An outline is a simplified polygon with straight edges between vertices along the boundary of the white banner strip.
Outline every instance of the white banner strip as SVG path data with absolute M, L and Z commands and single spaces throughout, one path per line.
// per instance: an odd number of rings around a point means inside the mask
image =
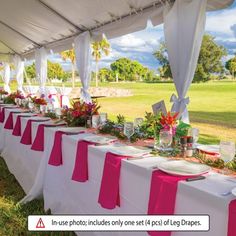
M 28 218 L 28 230 L 31 231 L 208 231 L 210 228 L 210 217 L 207 215 L 29 215 Z

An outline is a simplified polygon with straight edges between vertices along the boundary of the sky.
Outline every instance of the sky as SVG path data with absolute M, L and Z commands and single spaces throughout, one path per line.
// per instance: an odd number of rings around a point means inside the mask
M 109 40 L 111 47 L 111 52 L 109 56 L 103 56 L 102 60 L 99 63 L 99 68 L 105 67 L 109 67 L 112 62 L 122 57 L 126 57 L 138 61 L 150 69 L 157 70 L 158 66 L 158 61 L 153 57 L 153 52 L 158 49 L 160 42 L 164 40 L 163 24 L 155 27 L 154 28 L 149 22 L 146 29 L 141 31 L 130 34 L 125 35 L 121 37 Z M 228 56 L 222 60 L 225 61 L 234 56 L 236 52 L 236 0 L 231 7 L 223 10 L 211 12 L 207 13 L 207 17 L 205 31 L 210 34 L 214 36 L 217 43 L 224 46 L 228 52 Z M 70 62 L 63 62 L 58 54 L 54 55 L 50 55 L 48 59 L 56 62 L 60 62 L 65 70 L 70 70 Z M 93 61 L 93 70 L 95 70 L 95 64 Z

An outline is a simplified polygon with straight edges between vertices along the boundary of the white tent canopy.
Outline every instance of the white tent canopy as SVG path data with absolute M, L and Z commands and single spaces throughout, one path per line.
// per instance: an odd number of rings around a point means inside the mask
M 109 38 L 113 38 L 129 33 L 144 29 L 147 25 L 147 21 L 150 20 L 154 26 L 164 22 L 164 30 L 171 69 L 178 96 L 174 95 L 171 100 L 173 103 L 172 111 L 180 112 L 184 121 L 189 122 L 187 107 L 189 99 L 185 97 L 192 81 L 196 67 L 205 26 L 206 10 L 215 10 L 224 8 L 233 3 L 233 0 L 139 0 L 39 0 L 0 0 L 1 5 L 0 12 L 0 61 L 11 61 L 12 55 L 17 55 L 23 58 L 30 59 L 35 58 L 37 75 L 40 82 L 41 91 L 43 91 L 47 75 L 47 51 L 52 50 L 56 52 L 72 48 L 73 42 L 76 48 L 76 64 L 80 71 L 80 75 L 82 83 L 82 99 L 87 102 L 92 101 L 88 92 L 91 70 L 90 62 L 91 58 L 90 48 L 91 40 L 97 40 L 104 34 Z M 7 81 L 8 77 L 3 79 Z
M 96 33 L 105 33 L 108 38 L 112 38 L 146 28 L 147 19 L 152 20 L 153 25 L 157 25 L 163 22 L 163 4 L 166 2 L 172 2 L 175 0 L 85 0 L 16 0 L 0 0 L 1 5 L 0 12 L 0 60 L 10 60 L 8 55 L 17 54 L 27 58 L 34 58 L 34 49 L 44 46 L 44 48 L 53 49 L 55 52 L 71 48 L 73 41 L 76 36 L 84 31 L 90 31 Z M 224 8 L 231 4 L 234 0 L 208 0 L 207 10 L 214 10 Z

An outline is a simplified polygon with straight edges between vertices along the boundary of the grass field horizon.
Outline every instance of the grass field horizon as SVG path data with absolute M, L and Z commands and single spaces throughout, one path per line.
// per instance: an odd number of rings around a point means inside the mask
M 191 125 L 200 129 L 201 136 L 200 137 L 200 142 L 217 144 L 221 140 L 232 140 L 236 141 L 236 81 L 211 81 L 206 83 L 200 83 L 192 84 L 187 95 L 190 99 L 190 103 L 188 107 Z M 102 83 L 98 86 L 105 87 L 110 87 L 126 89 L 131 89 L 133 96 L 125 97 L 106 97 L 98 99 L 102 112 L 107 112 L 110 119 L 114 119 L 119 114 L 124 115 L 127 120 L 132 120 L 136 117 L 144 117 L 146 111 L 151 112 L 151 105 L 163 99 L 164 99 L 168 110 L 170 110 L 172 105 L 169 100 L 172 94 L 177 92 L 176 91 L 173 83 L 148 83 L 136 82 L 138 83 L 131 82 L 119 83 Z M 15 91 L 16 84 L 12 83 L 11 89 Z M 80 82 L 75 85 L 80 87 Z M 66 86 L 70 86 L 70 83 L 66 83 Z

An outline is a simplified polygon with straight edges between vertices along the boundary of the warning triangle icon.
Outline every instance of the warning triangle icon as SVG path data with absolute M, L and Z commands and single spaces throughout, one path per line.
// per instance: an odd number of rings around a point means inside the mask
M 40 217 L 37 223 L 36 228 L 40 229 L 39 228 L 41 229 L 46 227 L 45 226 L 41 218 Z

